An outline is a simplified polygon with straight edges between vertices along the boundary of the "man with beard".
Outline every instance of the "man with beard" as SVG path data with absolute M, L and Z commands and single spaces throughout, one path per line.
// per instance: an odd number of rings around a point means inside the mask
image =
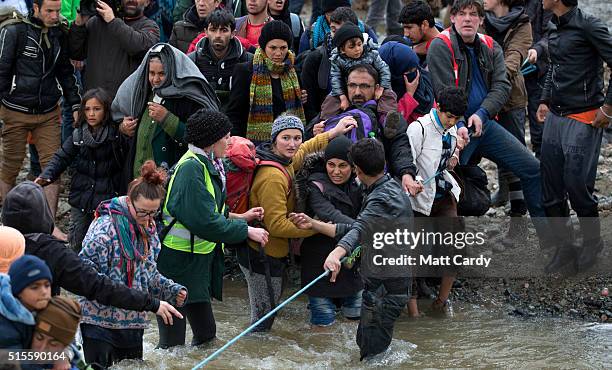
M 2 157 L 0 175 L 0 193 L 4 202 L 8 192 L 14 186 L 25 156 L 25 146 L 29 133 L 40 156 L 40 163 L 44 168 L 60 146 L 60 109 L 57 102 L 63 96 L 75 119 L 80 106 L 80 97 L 74 70 L 68 58 L 67 48 L 66 25 L 60 23 L 61 0 L 34 0 L 33 11 L 25 20 L 3 26 L 0 32 L 1 43 L 0 48 L 0 119 L 4 121 L 2 132 Z M 59 184 L 53 183 L 46 187 L 45 191 L 53 216 L 57 207 Z M 65 238 L 59 229 L 55 229 L 54 235 Z
M 70 28 L 70 53 L 72 59 L 81 61 L 87 59 L 87 64 L 83 79 L 85 90 L 99 87 L 105 89 L 111 96 L 115 95 L 119 86 L 139 65 L 146 52 L 159 41 L 160 31 L 157 24 L 143 15 L 143 12 L 150 0 L 122 0 L 123 18 L 116 17 L 113 9 L 103 1 L 96 1 L 97 15 L 90 18 L 79 14 Z
M 253 47 L 253 51 L 258 45 L 258 40 L 262 29 L 265 24 L 272 20 L 268 13 L 268 0 L 247 0 L 247 7 L 248 15 L 236 19 L 236 35 L 245 39 L 249 42 L 242 45 L 248 48 Z
M 245 50 L 238 39 L 234 37 L 236 24 L 233 15 L 223 9 L 215 9 L 209 16 L 206 31 L 207 36 L 201 39 L 196 46 L 196 50 L 188 55 L 193 60 L 215 91 L 221 103 L 223 111 L 228 100 L 232 84 L 232 77 L 233 76 L 235 64 L 252 61 L 253 55 Z
M 170 38 L 169 43 L 173 46 L 186 53 L 191 42 L 197 37 L 199 33 L 205 30 L 207 25 L 207 17 L 219 6 L 219 0 L 196 0 L 194 5 L 193 5 L 183 14 L 183 19 L 175 23 Z
M 384 147 L 387 166 L 387 171 L 400 182 L 404 191 L 416 195 L 422 189 L 422 185 L 414 180 L 416 173 L 416 168 L 414 164 L 409 140 L 406 134 L 408 124 L 398 112 L 382 113 L 374 108 L 379 123 L 373 131 L 374 137 L 381 141 Z M 368 64 L 361 64 L 350 68 L 347 74 L 346 90 L 349 103 L 349 109 L 356 107 L 364 107 L 365 103 L 375 100 L 375 91 L 379 85 L 379 75 L 375 68 Z M 312 126 L 312 133 L 315 135 L 323 132 L 325 125 L 324 120 Z
M 425 2 L 421 0 L 417 0 L 405 5 L 402 9 L 399 17 L 399 21 L 403 26 L 403 32 L 404 36 L 410 39 L 413 45 L 413 49 L 418 56 L 423 66 L 428 49 L 432 41 L 437 37 L 440 32 L 436 26 L 434 16 L 430 6 Z

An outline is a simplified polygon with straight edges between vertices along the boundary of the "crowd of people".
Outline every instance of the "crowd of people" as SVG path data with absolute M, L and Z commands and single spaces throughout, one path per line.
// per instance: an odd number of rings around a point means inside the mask
M 416 299 L 430 289 L 423 278 L 404 266 L 379 268 L 368 262 L 378 253 L 390 258 L 402 254 L 402 246 L 391 244 L 377 251 L 366 238 L 376 226 L 421 227 L 440 232 L 460 230 L 462 215 L 510 202 L 510 225 L 498 250 L 524 244 L 530 215 L 541 249 L 555 248 L 544 270 L 552 274 L 570 266 L 581 273 L 593 267 L 604 246 L 594 188 L 603 131 L 612 121 L 612 85 L 604 92 L 603 62 L 612 67 L 612 36 L 602 21 L 581 11 L 576 0 L 461 0 L 449 5 L 450 27 L 441 27 L 426 1 L 373 0 L 365 23 L 358 19 L 349 0 L 315 0 L 309 28 L 298 15 L 304 2 L 283 0 L 107 1 L 9 0 L 0 9 L 0 117 L 2 121 L 0 261 L 0 348 L 58 352 L 57 368 L 107 367 L 124 359 L 143 359 L 143 331 L 149 326 L 148 312 L 156 312 L 160 349 L 185 344 L 187 319 L 193 333 L 192 346 L 208 343 L 217 335 L 212 299 L 222 300 L 225 256 L 234 253 L 247 284 L 251 323 L 258 322 L 281 302 L 288 261 L 299 255 L 303 287 L 329 269 L 332 278 L 319 281 L 306 291 L 313 331 L 333 325 L 339 311 L 348 320 L 358 320 L 357 339 L 361 360 L 385 351 L 391 343 L 394 323 L 404 309 L 414 318 L 420 315 Z M 465 179 L 484 157 L 497 164 L 500 187 L 491 199 L 472 198 Z M 440 283 L 431 308 L 445 313 L 458 269 L 437 270 Z M 68 236 L 55 223 L 62 175 L 70 178 Z M 28 181 L 15 183 L 29 149 Z M 578 217 L 582 239 L 578 239 L 570 219 L 570 206 Z M 254 329 L 268 332 L 274 325 L 273 315 Z M 386 17 L 386 37 L 377 37 L 377 24 Z M 532 150 L 525 141 L 525 121 L 529 122 Z M 58 295 L 61 288 L 78 296 L 77 300 Z M 344 263 L 360 254 L 361 263 Z

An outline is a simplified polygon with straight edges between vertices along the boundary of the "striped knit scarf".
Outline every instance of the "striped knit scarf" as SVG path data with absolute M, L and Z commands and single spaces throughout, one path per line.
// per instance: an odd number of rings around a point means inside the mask
M 120 197 L 101 203 L 95 215 L 96 218 L 103 214 L 109 214 L 116 233 L 121 254 L 120 260 L 118 264 L 122 274 L 126 279 L 126 285 L 131 289 L 134 278 L 136 269 L 138 263 L 147 259 L 149 252 L 149 235 L 154 232 L 154 229 L 146 230 L 135 222 L 130 214 L 127 203 L 129 201 L 127 197 Z
M 254 56 L 253 63 L 253 74 L 250 86 L 250 109 L 247 126 L 247 131 L 246 135 L 248 139 L 257 142 L 269 141 L 271 136 L 272 126 L 274 120 L 273 105 L 273 98 L 271 73 L 279 74 L 280 78 L 283 97 L 287 113 L 299 117 L 305 124 L 305 118 L 301 98 L 301 91 L 298 79 L 294 67 L 294 55 L 292 51 L 288 51 L 288 55 L 285 61 L 280 64 L 275 63 L 270 59 L 266 55 L 261 48 L 258 48 Z

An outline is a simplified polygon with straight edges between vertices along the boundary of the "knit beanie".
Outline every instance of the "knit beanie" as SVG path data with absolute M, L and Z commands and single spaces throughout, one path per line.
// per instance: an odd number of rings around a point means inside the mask
M 217 111 L 203 108 L 197 111 L 187 119 L 185 138 L 188 144 L 192 144 L 201 149 L 203 149 L 215 143 L 231 131 L 232 125 L 229 119 L 224 113 Z
M 25 240 L 23 235 L 17 230 L 13 228 L 5 226 L 0 226 L 0 273 L 7 273 L 11 264 L 25 253 Z
M 322 2 L 322 6 L 323 14 L 333 11 L 338 8 L 341 7 L 351 7 L 351 3 L 350 0 L 323 0 Z
M 287 42 L 289 48 L 291 48 L 293 38 L 293 34 L 291 30 L 288 25 L 281 21 L 277 20 L 273 20 L 265 24 L 262 29 L 258 41 L 260 48 L 264 50 L 268 42 L 272 40 L 277 39 L 283 40 Z
M 329 142 L 326 148 L 324 153 L 324 157 L 325 161 L 332 159 L 338 159 L 343 160 L 350 163 L 349 157 L 348 155 L 352 142 L 349 138 L 344 135 L 342 135 L 335 138 Z
M 346 22 L 339 30 L 337 30 L 332 40 L 332 46 L 339 48 L 347 41 L 353 38 L 360 38 L 363 43 L 364 39 L 363 34 L 358 26 L 350 22 Z
M 298 117 L 290 115 L 281 115 L 274 120 L 272 127 L 271 135 L 271 139 L 272 143 L 274 143 L 279 133 L 284 130 L 291 129 L 297 129 L 301 131 L 302 135 L 304 134 L 304 127 L 302 121 Z
M 52 297 L 47 307 L 36 315 L 36 326 L 35 330 L 41 332 L 50 336 L 67 346 L 72 342 L 76 333 L 81 317 L 81 306 L 74 300 L 60 296 Z
M 23 255 L 23 256 L 14 261 L 10 266 L 8 274 L 11 278 L 12 295 L 17 296 L 28 286 L 36 281 L 45 279 L 52 283 L 52 276 L 49 268 L 43 260 L 33 255 Z

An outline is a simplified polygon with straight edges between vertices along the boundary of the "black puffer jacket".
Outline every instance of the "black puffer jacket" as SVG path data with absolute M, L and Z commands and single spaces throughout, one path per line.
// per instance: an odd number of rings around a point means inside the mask
M 76 160 L 76 172 L 72 175 L 69 199 L 69 204 L 88 213 L 93 213 L 100 202 L 120 195 L 119 191 L 121 187 L 121 172 L 125 158 L 125 154 L 120 142 L 120 135 L 114 123 L 107 123 L 109 131 L 106 141 L 96 148 L 89 147 L 81 142 L 76 143 L 73 138 L 80 136 L 78 133 L 71 135 L 63 144 L 46 167 L 40 177 L 47 179 L 56 180 Z M 83 129 L 78 128 L 74 131 Z
M 313 165 L 315 172 L 308 177 L 307 214 L 311 215 L 324 222 L 341 223 L 349 225 L 353 223 L 361 207 L 362 197 L 362 191 L 354 179 L 340 186 L 333 184 L 326 173 L 324 159 L 320 154 Z M 301 246 L 301 278 L 303 287 L 324 272 L 323 265 L 328 255 L 336 246 L 336 240 L 321 234 L 305 238 Z M 334 284 L 327 279 L 323 279 L 318 282 L 307 291 L 308 296 L 336 298 L 351 296 L 364 288 L 356 268 L 348 269 L 342 268 Z
M 169 41 L 170 44 L 186 54 L 192 41 L 198 36 L 200 32 L 204 31 L 207 26 L 206 19 L 200 19 L 196 11 L 195 4 L 184 13 L 182 20 L 175 23 Z
M 215 91 L 221 103 L 222 110 L 224 109 L 229 99 L 229 94 L 233 83 L 234 69 L 237 63 L 251 62 L 254 55 L 246 51 L 242 46 L 238 39 L 234 38 L 230 40 L 228 52 L 224 58 L 219 61 L 210 48 L 210 43 L 208 38 L 204 37 L 197 43 L 196 50 L 188 55 L 193 60 Z
M 62 242 L 50 235 L 54 226 L 53 217 L 41 187 L 32 182 L 27 181 L 18 185 L 8 194 L 4 204 L 2 215 L 2 224 L 12 227 L 24 234 L 26 242 L 25 253 L 39 257 L 46 262 L 53 276 L 52 295 L 58 295 L 61 287 L 74 294 L 81 296 L 104 305 L 109 305 L 128 310 L 157 312 L 160 304 L 159 300 L 151 297 L 148 293 L 135 289 L 131 289 L 122 283 L 114 282 L 108 277 L 100 274 L 93 268 L 84 264 L 74 250 L 68 247 Z
M 80 107 L 80 96 L 74 69 L 69 59 L 67 34 L 59 26 L 49 28 L 47 33 L 42 32 L 43 26 L 40 20 L 31 16 L 29 23 L 21 23 L 5 26 L 0 32 L 0 97 L 4 106 L 12 110 L 30 114 L 38 114 L 51 112 L 56 108 L 63 91 L 64 98 L 72 107 L 73 112 Z M 58 81 L 62 89 L 58 88 Z M 13 77 L 15 77 L 13 89 Z
M 542 95 L 541 102 L 547 104 L 552 112 L 561 116 L 588 111 L 600 107 L 603 103 L 612 104 L 612 83 L 608 88 L 606 98 L 603 94 L 603 70 L 602 59 L 612 67 L 612 37 L 604 23 L 597 18 L 583 13 L 579 8 L 575 7 L 561 17 L 553 16 L 553 22 L 556 26 L 556 30 L 552 30 L 549 37 L 549 46 L 550 62 Z

